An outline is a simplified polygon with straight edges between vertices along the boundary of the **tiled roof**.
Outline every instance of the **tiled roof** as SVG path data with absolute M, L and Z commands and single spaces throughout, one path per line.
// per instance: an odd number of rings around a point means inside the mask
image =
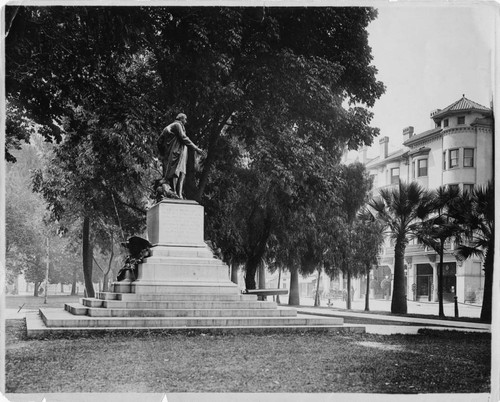
M 409 146 L 409 145 L 414 143 L 425 138 L 437 133 L 441 131 L 441 127 L 436 127 L 438 128 L 431 129 L 419 134 L 412 136 L 411 138 L 404 142 L 404 145 Z
M 468 99 L 463 94 L 463 97 L 457 101 L 447 107 L 432 115 L 432 119 L 438 119 L 444 115 L 451 112 L 464 111 L 480 111 L 489 112 L 492 110 L 489 108 L 481 105 L 475 102 Z

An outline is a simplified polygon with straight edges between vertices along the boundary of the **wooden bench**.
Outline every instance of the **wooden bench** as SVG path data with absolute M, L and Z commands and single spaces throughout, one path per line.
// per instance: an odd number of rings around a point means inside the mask
M 266 297 L 269 296 L 285 295 L 289 293 L 287 289 L 246 289 L 241 292 L 244 294 L 251 294 L 256 295 L 258 296 L 258 300 L 266 300 Z
M 336 290 L 330 290 L 326 296 L 327 300 L 328 300 L 327 305 L 327 306 L 331 306 L 333 305 L 332 300 L 338 299 L 342 299 L 345 300 L 344 291 L 342 290 L 338 290 L 334 289 Z

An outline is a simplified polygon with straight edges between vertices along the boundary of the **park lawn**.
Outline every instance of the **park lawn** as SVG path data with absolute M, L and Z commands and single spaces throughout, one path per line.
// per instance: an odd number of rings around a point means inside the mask
M 190 335 L 160 332 L 137 334 L 128 333 L 79 336 L 60 336 L 44 340 L 26 339 L 24 320 L 8 320 L 6 334 L 6 392 L 11 393 L 67 392 L 295 392 L 360 393 L 488 393 L 490 389 L 490 334 L 427 330 L 421 335 L 348 335 L 321 333 L 281 333 L 253 335 L 211 335 L 193 331 Z

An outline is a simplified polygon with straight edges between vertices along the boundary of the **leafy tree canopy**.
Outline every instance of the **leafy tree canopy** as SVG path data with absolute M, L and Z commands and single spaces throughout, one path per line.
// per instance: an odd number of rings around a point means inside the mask
M 75 116 L 75 108 L 94 113 L 100 127 L 112 129 L 121 134 L 116 125 L 123 126 L 128 119 L 136 119 L 136 126 L 130 128 L 137 139 L 150 137 L 180 109 L 190 116 L 190 134 L 210 151 L 197 189 L 191 190 L 196 199 L 201 197 L 217 152 L 218 140 L 225 131 L 231 131 L 251 143 L 268 135 L 271 128 L 282 129 L 283 122 L 296 128 L 295 136 L 312 139 L 326 149 L 332 149 L 340 142 L 353 148 L 363 143 L 370 144 L 377 131 L 368 126 L 372 114 L 358 104 L 371 106 L 384 91 L 383 85 L 375 79 L 376 69 L 370 63 L 372 59 L 365 29 L 377 12 L 369 8 L 273 8 L 113 7 L 18 7 L 6 39 L 6 85 L 9 104 L 18 105 L 19 113 L 41 123 L 45 137 L 62 140 L 64 118 Z M 134 79 L 123 80 L 135 60 L 141 60 L 143 67 L 135 67 Z M 123 107 L 118 104 L 128 99 L 133 102 Z M 346 101 L 353 107 L 342 108 Z M 83 136 L 81 130 L 75 130 L 79 137 Z M 140 125 L 149 123 L 151 130 Z M 7 6 L 9 15 L 15 12 Z M 12 131 L 6 135 L 16 137 Z M 145 151 L 152 153 L 150 145 Z
M 24 145 L 21 150 L 14 153 L 17 160 L 15 165 L 8 165 L 6 177 L 6 257 L 7 277 L 8 281 L 14 280 L 17 275 L 24 274 L 25 279 L 30 282 L 39 283 L 45 280 L 46 271 L 47 239 L 49 243 L 49 282 L 54 283 L 70 283 L 73 279 L 73 272 L 71 266 L 78 257 L 78 253 L 74 250 L 74 242 L 71 236 L 59 237 L 58 232 L 59 226 L 49 222 L 46 205 L 42 197 L 32 191 L 31 172 L 42 165 L 43 155 L 50 153 L 50 147 L 43 143 L 38 136 L 34 136 L 30 145 Z
M 8 34 L 6 41 L 6 86 L 8 107 L 17 110 L 7 118 L 36 122 L 47 139 L 62 142 L 46 175 L 38 174 L 36 183 L 56 214 L 75 207 L 84 216 L 102 216 L 106 221 L 122 218 L 122 225 L 137 229 L 146 205 L 147 188 L 157 169 L 154 143 L 162 127 L 181 110 L 189 116 L 188 135 L 208 152 L 202 171 L 195 176 L 192 157 L 188 166 L 187 196 L 208 205 L 216 196 L 226 201 L 212 204 L 214 215 L 233 210 L 229 203 L 247 204 L 244 214 L 247 231 L 235 237 L 232 253 L 256 260 L 261 258 L 272 236 L 279 239 L 294 218 L 313 216 L 307 211 L 324 200 L 335 198 L 333 185 L 339 178 L 337 164 L 344 148 L 354 149 L 363 144 L 370 145 L 379 130 L 370 126 L 372 115 L 369 109 L 385 90 L 377 79 L 365 27 L 376 17 L 375 9 L 360 7 L 257 8 L 244 7 L 7 7 Z M 29 137 L 26 131 L 13 130 L 16 124 L 7 123 L 12 145 Z M 236 192 L 226 191 L 232 185 Z

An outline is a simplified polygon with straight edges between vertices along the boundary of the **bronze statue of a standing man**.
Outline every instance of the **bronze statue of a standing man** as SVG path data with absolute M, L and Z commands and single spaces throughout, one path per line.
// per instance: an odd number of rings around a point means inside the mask
M 160 157 L 162 164 L 162 184 L 171 187 L 165 191 L 167 197 L 184 199 L 183 194 L 183 187 L 186 173 L 186 169 L 188 154 L 188 147 L 190 147 L 196 152 L 206 157 L 206 153 L 192 142 L 186 134 L 185 125 L 187 122 L 187 116 L 181 112 L 177 116 L 175 121 L 164 128 L 158 140 L 158 148 Z

